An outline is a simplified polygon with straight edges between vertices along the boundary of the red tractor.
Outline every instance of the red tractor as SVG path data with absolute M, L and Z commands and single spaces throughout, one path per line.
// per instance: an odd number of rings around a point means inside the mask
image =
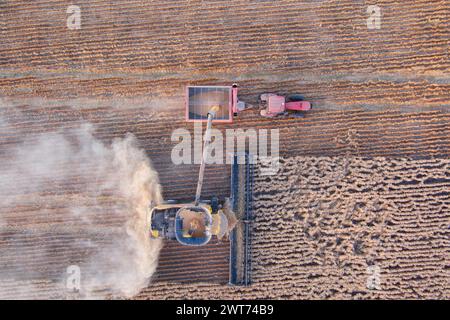
M 311 103 L 304 100 L 302 96 L 298 94 L 291 94 L 286 97 L 282 96 L 272 93 L 265 93 L 260 96 L 260 107 L 262 107 L 260 114 L 265 117 L 287 116 L 291 114 L 294 116 L 303 116 L 302 111 L 307 111 L 311 109 Z
M 236 115 L 240 112 L 255 107 L 238 100 L 238 86 L 234 84 L 231 86 L 188 86 L 186 97 L 186 120 L 190 122 L 194 121 L 207 121 L 207 117 L 210 106 L 213 105 L 220 107 L 213 122 L 224 122 L 231 123 Z M 284 117 L 288 116 L 299 117 L 303 117 L 304 113 L 311 109 L 311 103 L 304 100 L 302 96 L 298 94 L 292 94 L 285 97 L 274 93 L 265 93 L 260 95 L 258 108 L 261 110 L 260 113 L 262 117 Z

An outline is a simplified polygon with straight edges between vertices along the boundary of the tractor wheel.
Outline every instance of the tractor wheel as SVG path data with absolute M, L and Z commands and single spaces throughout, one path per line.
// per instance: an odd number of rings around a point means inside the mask
M 291 94 L 286 97 L 286 102 L 290 102 L 303 101 L 304 99 L 304 97 L 302 95 L 298 94 Z
M 300 112 L 296 112 L 291 115 L 295 118 L 303 118 L 306 116 L 302 113 Z
M 265 92 L 261 93 L 258 97 L 258 101 L 261 103 L 266 103 L 268 102 L 268 98 L 270 95 L 274 95 L 274 93 L 268 92 Z
M 262 100 L 262 97 L 264 93 L 263 94 L 259 94 L 258 99 L 258 103 L 261 104 L 265 102 L 265 101 Z

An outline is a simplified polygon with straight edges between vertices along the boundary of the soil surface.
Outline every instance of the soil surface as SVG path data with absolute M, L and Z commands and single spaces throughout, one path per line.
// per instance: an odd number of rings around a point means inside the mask
M 301 93 L 314 107 L 303 119 L 262 119 L 256 112 L 247 111 L 239 115 L 232 124 L 217 124 L 216 129 L 278 129 L 283 160 L 280 174 L 268 177 L 257 174 L 255 184 L 252 277 L 254 284 L 247 288 L 227 287 L 229 242 L 212 243 L 198 251 L 167 241 L 162 249 L 157 274 L 147 288 L 138 295 L 138 299 L 171 298 L 300 298 L 450 298 L 449 250 L 450 66 L 449 49 L 450 5 L 447 0 L 377 1 L 381 11 L 381 29 L 367 29 L 367 1 L 229 0 L 126 1 L 78 0 L 77 4 L 81 9 L 81 30 L 70 30 L 66 27 L 68 1 L 0 1 L 0 155 L 8 158 L 8 150 L 41 133 L 73 128 L 87 122 L 94 125 L 96 138 L 107 143 L 130 132 L 135 136 L 158 172 L 165 199 L 194 198 L 199 166 L 195 164 L 175 165 L 171 159 L 172 148 L 179 142 L 170 140 L 174 129 L 187 129 L 194 141 L 193 125 L 185 122 L 184 94 L 186 85 L 227 85 L 240 83 L 240 99 L 254 105 L 262 92 Z M 77 221 L 58 221 L 58 212 L 80 201 L 89 209 L 91 200 L 81 197 L 79 177 L 75 176 L 66 187 L 33 201 L 39 195 L 19 194 L 24 205 L 1 208 L 1 218 L 9 223 L 0 227 L 0 248 L 8 254 L 2 255 L 1 266 L 8 267 L 20 260 L 14 253 L 15 241 L 21 244 L 41 242 L 59 248 L 64 247 L 80 260 L 86 252 L 75 250 L 77 241 L 106 241 L 117 220 L 113 216 L 104 221 L 104 229 L 82 230 L 68 227 Z M 46 273 L 48 261 L 61 266 L 62 273 L 73 262 L 69 259 L 53 261 L 49 252 L 28 252 L 35 260 L 23 269 L 34 271 L 21 283 L 4 279 L 0 286 L 0 297 L 65 296 L 64 288 L 54 289 L 61 274 Z M 206 167 L 203 198 L 230 196 L 230 165 L 214 164 Z M 104 197 L 99 202 L 106 207 L 115 199 Z M 49 216 L 54 224 L 46 225 Z

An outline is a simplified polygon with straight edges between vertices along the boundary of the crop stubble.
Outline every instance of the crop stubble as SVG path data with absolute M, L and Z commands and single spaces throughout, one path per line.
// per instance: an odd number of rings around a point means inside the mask
M 96 125 L 96 137 L 106 142 L 131 131 L 152 160 L 160 176 L 165 198 L 183 198 L 195 192 L 198 165 L 174 166 L 170 159 L 171 131 L 186 127 L 183 118 L 183 86 L 187 84 L 226 84 L 239 81 L 242 100 L 254 103 L 258 94 L 265 91 L 300 92 L 313 102 L 315 109 L 303 119 L 266 120 L 252 112 L 242 114 L 234 124 L 216 126 L 222 130 L 229 128 L 280 129 L 280 153 L 286 159 L 280 177 L 256 178 L 256 216 L 253 249 L 255 284 L 249 288 L 230 288 L 223 285 L 227 277 L 227 243 L 214 244 L 203 252 L 215 267 L 199 278 L 204 261 L 192 252 L 172 243 L 163 251 L 158 283 L 154 283 L 137 298 L 150 298 L 331 297 L 449 297 L 448 252 L 448 180 L 450 149 L 449 77 L 450 60 L 448 54 L 449 4 L 446 0 L 400 2 L 378 1 L 383 13 L 381 31 L 366 30 L 366 3 L 357 4 L 353 1 L 207 1 L 137 1 L 77 1 L 82 9 L 82 30 L 69 32 L 65 26 L 67 2 L 61 1 L 17 1 L 0 3 L 0 79 L 1 115 L 9 124 L 0 124 L 0 153 L 9 145 L 20 143 L 24 136 L 78 125 L 87 121 Z M 69 251 L 75 230 L 64 230 L 64 221 L 57 221 L 58 210 L 78 201 L 91 202 L 79 189 L 78 176 L 58 194 L 45 195 L 55 207 L 28 201 L 30 195 L 23 195 L 23 205 L 4 212 L 11 225 L 1 234 L 1 239 L 19 235 L 20 241 L 48 241 Z M 224 164 L 206 168 L 204 196 L 230 195 L 229 167 Z M 381 267 L 382 291 L 371 291 L 366 288 L 366 266 L 375 264 Z M 112 217 L 102 230 L 91 230 L 82 237 L 104 240 L 116 222 Z M 51 295 L 51 280 L 35 278 L 33 290 Z M 42 225 L 43 214 L 54 214 L 54 226 Z M 179 262 L 192 264 L 192 271 L 181 273 Z M 39 252 L 35 252 L 37 262 L 26 270 L 42 265 Z M 3 258 L 4 264 L 17 258 L 11 255 Z M 107 206 L 112 201 L 106 197 L 99 202 Z M 175 282 L 204 281 L 196 284 L 180 284 Z M 279 249 L 281 258 L 277 259 L 273 248 Z M 16 285 L 4 283 L 5 291 Z M 70 261 L 53 261 L 64 266 Z M 79 259 L 87 253 L 74 253 Z M 412 177 L 416 171 L 425 176 Z M 26 215 L 26 221 L 14 219 Z

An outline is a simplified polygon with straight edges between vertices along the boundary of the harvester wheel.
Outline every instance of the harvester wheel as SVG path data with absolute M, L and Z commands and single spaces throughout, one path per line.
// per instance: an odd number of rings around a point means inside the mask
M 298 94 L 291 94 L 286 97 L 286 102 L 293 102 L 300 101 L 304 101 L 304 97 L 302 95 Z

